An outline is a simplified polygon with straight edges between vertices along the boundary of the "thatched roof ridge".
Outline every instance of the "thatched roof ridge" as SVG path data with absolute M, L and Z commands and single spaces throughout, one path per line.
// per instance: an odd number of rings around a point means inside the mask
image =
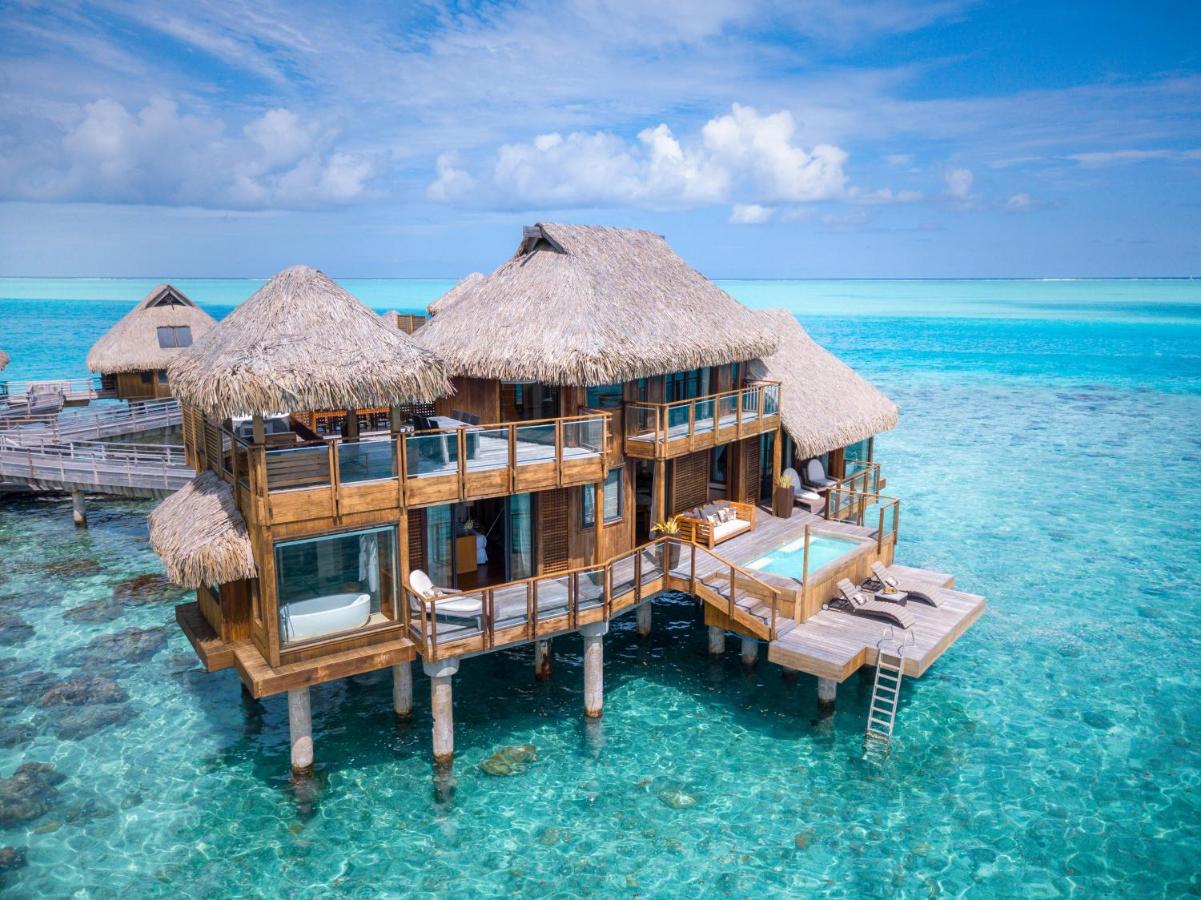
M 10 360 L 10 356 L 4 351 L 0 349 L 0 370 L 3 370 L 9 364 Z
M 431 317 L 446 309 L 485 279 L 484 275 L 479 272 L 472 272 L 459 281 L 449 290 L 427 306 L 427 312 Z
M 148 517 L 151 547 L 162 561 L 172 582 L 191 588 L 259 577 L 244 519 L 237 508 L 231 488 L 212 471 L 204 471 L 183 488 L 162 501 Z
M 165 369 L 181 352 L 180 348 L 160 348 L 157 329 L 161 326 L 190 326 L 192 340 L 196 341 L 217 323 L 214 319 L 198 307 L 178 289 L 169 284 L 160 284 L 155 287 L 91 347 L 86 359 L 87 366 L 91 371 L 103 374 Z
M 516 255 L 488 277 L 462 282 L 418 334 L 420 341 L 445 359 L 452 374 L 491 379 L 533 380 L 560 385 L 599 385 L 693 368 L 744 361 L 773 352 L 777 341 L 751 312 L 683 261 L 660 235 L 640 230 L 574 225 L 541 224 L 526 228 Z
M 425 402 L 453 393 L 442 360 L 385 321 L 325 274 L 306 266 L 294 266 L 277 274 L 168 368 L 174 396 L 218 418 L 274 412 L 378 406 L 396 403 Z
M 805 456 L 815 456 L 862 440 L 895 427 L 898 420 L 897 406 L 851 368 L 814 341 L 791 313 L 784 309 L 767 309 L 756 313 L 781 339 L 775 354 L 751 362 L 750 375 L 755 378 L 781 381 L 781 424 Z

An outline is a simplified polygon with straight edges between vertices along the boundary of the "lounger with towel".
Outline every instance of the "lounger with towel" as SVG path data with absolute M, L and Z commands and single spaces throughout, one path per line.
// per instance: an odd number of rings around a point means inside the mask
M 820 494 L 804 485 L 799 475 L 794 468 L 789 467 L 782 472 L 783 476 L 789 480 L 794 490 L 794 503 L 801 503 L 808 507 L 810 511 L 815 513 L 821 510 L 825 503 L 825 498 Z
M 822 464 L 820 460 L 815 458 L 806 462 L 805 467 L 805 482 L 812 488 L 819 491 L 827 489 L 837 484 L 837 480 L 827 477 Z
M 860 590 L 848 579 L 843 578 L 838 583 L 839 596 L 823 604 L 823 609 L 835 610 L 853 615 L 879 619 L 899 626 L 904 629 L 910 628 L 916 621 L 914 614 L 905 608 L 904 601 L 896 602 L 888 602 L 876 599 Z
M 424 600 L 434 601 L 432 605 L 433 612 L 436 617 L 456 621 L 472 621 L 480 631 L 483 627 L 483 604 L 480 599 L 463 595 L 460 591 L 436 587 L 424 571 L 417 569 L 410 572 L 409 581 L 411 589 Z M 445 599 L 458 597 L 461 599 Z
M 874 561 L 871 567 L 874 577 L 866 581 L 862 587 L 873 592 L 880 592 L 888 588 L 907 594 L 909 599 L 914 599 L 937 608 L 940 604 L 937 590 L 928 585 L 907 582 L 888 571 L 887 567 L 881 561 Z

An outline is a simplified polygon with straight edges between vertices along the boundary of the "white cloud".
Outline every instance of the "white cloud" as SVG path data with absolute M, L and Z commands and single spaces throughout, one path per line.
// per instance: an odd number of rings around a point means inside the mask
M 894 191 L 888 187 L 871 190 L 863 189 L 853 185 L 847 192 L 847 199 L 851 202 L 866 205 L 902 204 L 918 202 L 923 199 L 923 193 L 913 190 L 904 190 Z
M 1155 149 L 1124 149 L 1124 150 L 1070 154 L 1067 158 L 1079 163 L 1083 168 L 1099 168 L 1157 160 L 1201 160 L 1201 149 L 1183 150 L 1157 148 Z
M 945 171 L 944 178 L 948 196 L 957 200 L 966 201 L 970 199 L 974 177 L 971 171 L 965 168 L 955 168 Z
M 0 198 L 65 201 L 105 201 L 240 209 L 299 208 L 344 204 L 365 197 L 375 167 L 369 159 L 333 146 L 336 135 L 284 108 L 271 109 L 244 125 L 241 137 L 228 135 L 223 120 L 186 113 L 171 99 L 156 97 L 136 111 L 111 98 L 101 98 L 79 109 L 75 121 L 37 146 L 28 146 L 25 158 L 9 156 L 0 163 Z
M 844 168 L 849 155 L 839 147 L 821 143 L 807 150 L 798 143 L 793 115 L 786 111 L 761 116 L 754 108 L 733 104 L 730 113 L 709 119 L 697 134 L 680 139 L 666 123 L 644 129 L 631 141 L 607 131 L 539 134 L 529 141 L 503 144 L 479 177 L 474 176 L 455 158 L 442 153 L 436 165 L 436 180 L 427 187 L 427 195 L 437 201 L 504 208 L 622 206 L 655 209 L 682 209 L 728 202 L 736 205 L 730 221 L 747 222 L 746 217 L 764 216 L 770 204 L 792 204 L 831 200 L 853 200 L 867 203 L 908 202 L 918 198 L 914 191 L 867 191 L 851 186 Z
M 1033 201 L 1029 193 L 1022 192 L 1010 195 L 1005 203 L 1005 209 L 1011 211 L 1025 211 L 1032 208 Z
M 729 220 L 733 224 L 763 224 L 769 222 L 773 217 L 775 213 L 774 209 L 757 204 L 735 204 L 732 208 Z

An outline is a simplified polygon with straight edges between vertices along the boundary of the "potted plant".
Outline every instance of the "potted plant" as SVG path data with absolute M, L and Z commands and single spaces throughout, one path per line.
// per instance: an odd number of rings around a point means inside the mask
M 671 538 L 676 538 L 680 530 L 680 517 L 677 515 L 656 523 L 652 527 L 651 531 L 656 537 Z M 665 560 L 664 565 L 665 572 L 673 569 L 678 565 L 681 551 L 681 545 L 674 540 L 663 542 Z
M 795 494 L 794 486 L 789 478 L 782 475 L 775 479 L 774 484 L 772 509 L 773 515 L 779 518 L 790 518 L 794 510 Z

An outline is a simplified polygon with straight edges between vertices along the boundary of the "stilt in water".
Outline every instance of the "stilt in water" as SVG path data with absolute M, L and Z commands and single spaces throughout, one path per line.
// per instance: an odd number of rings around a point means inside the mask
M 599 718 L 603 712 L 603 637 L 608 631 L 608 622 L 599 622 L 582 626 L 579 630 L 583 638 L 584 645 L 585 713 L 588 718 Z
M 652 628 L 652 608 L 650 600 L 637 607 L 636 616 L 636 628 L 637 634 L 644 637 L 650 635 Z
M 534 646 L 536 679 L 540 681 L 546 681 L 550 679 L 552 672 L 552 644 L 550 639 L 535 640 Z
M 431 705 L 433 720 L 433 753 L 436 766 L 447 767 L 452 764 L 454 749 L 452 677 L 457 673 L 459 666 L 459 659 L 453 658 L 423 663 L 423 668 L 431 683 Z
M 725 646 L 725 630 L 716 626 L 708 626 L 708 651 L 711 656 L 720 656 L 724 654 Z
M 393 666 L 393 704 L 395 714 L 399 717 L 407 717 L 412 713 L 413 705 L 411 662 L 406 661 Z
M 830 716 L 834 713 L 837 690 L 837 681 L 818 677 L 817 682 L 818 704 L 819 718 L 825 718 Z
M 76 490 L 71 492 L 73 518 L 75 526 L 79 528 L 87 528 L 87 518 L 84 494 L 82 491 Z
M 306 776 L 312 773 L 314 755 L 311 722 L 310 694 L 307 686 L 288 691 L 289 728 L 291 751 L 291 766 L 294 776 Z
M 757 639 L 748 637 L 742 637 L 741 652 L 741 659 L 744 666 L 751 667 L 755 666 L 758 660 L 759 646 Z

